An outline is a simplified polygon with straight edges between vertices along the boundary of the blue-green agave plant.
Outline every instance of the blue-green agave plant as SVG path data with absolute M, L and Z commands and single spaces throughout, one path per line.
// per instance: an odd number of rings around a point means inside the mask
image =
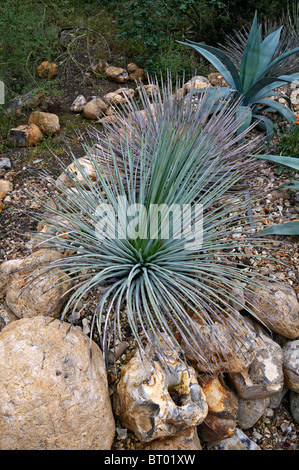
M 299 5 L 297 0 L 289 4 L 279 20 L 265 19 L 262 24 L 262 35 L 263 39 L 282 26 L 281 33 L 278 45 L 274 53 L 272 60 L 277 58 L 286 52 L 297 47 L 299 43 Z M 223 44 L 219 44 L 220 49 L 224 51 L 234 63 L 240 66 L 243 54 L 250 31 L 250 27 L 245 26 L 241 29 L 236 30 L 231 34 L 227 35 L 224 39 Z M 289 74 L 299 71 L 299 55 L 296 56 L 289 56 L 282 60 L 277 62 L 268 73 L 269 76 L 276 76 L 283 75 L 287 69 Z
M 229 89 L 234 90 L 236 98 L 242 98 L 238 112 L 246 112 L 246 116 L 242 125 L 238 131 L 241 132 L 248 127 L 253 120 L 258 120 L 260 128 L 267 133 L 267 140 L 271 139 L 273 135 L 273 122 L 269 117 L 264 115 L 264 113 L 278 113 L 291 124 L 295 120 L 296 116 L 291 109 L 291 104 L 288 100 L 288 107 L 270 98 L 274 96 L 280 97 L 281 95 L 277 92 L 273 90 L 299 79 L 299 72 L 287 74 L 288 70 L 282 75 L 269 75 L 269 72 L 275 68 L 278 64 L 294 54 L 299 54 L 299 47 L 286 51 L 278 57 L 274 58 L 279 43 L 282 27 L 273 32 L 262 40 L 262 29 L 257 22 L 257 14 L 255 14 L 251 29 L 243 52 L 240 64 L 236 64 L 221 50 L 217 48 L 203 44 L 190 41 L 180 43 L 186 46 L 194 49 L 206 58 L 222 75 L 230 88 L 222 89 L 224 94 L 229 93 Z

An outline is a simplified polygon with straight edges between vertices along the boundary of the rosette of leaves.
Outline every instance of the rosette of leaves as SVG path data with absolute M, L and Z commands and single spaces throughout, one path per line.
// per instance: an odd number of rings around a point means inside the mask
M 261 150 L 262 144 L 259 136 L 246 139 L 241 143 L 233 121 L 238 108 L 233 91 L 226 95 L 226 107 L 219 104 L 222 94 L 221 89 L 215 94 L 212 88 L 205 88 L 200 95 L 195 97 L 192 92 L 187 94 L 183 83 L 178 82 L 174 87 L 170 75 L 167 81 L 160 83 L 156 80 L 150 80 L 149 86 L 151 90 L 142 85 L 138 87 L 138 98 L 127 96 L 127 102 L 114 109 L 115 112 L 111 121 L 103 120 L 104 132 L 100 129 L 94 127 L 89 130 L 90 137 L 94 144 L 104 152 L 106 148 L 105 159 L 112 163 L 112 158 L 107 142 L 107 133 L 120 169 L 124 172 L 123 153 L 123 146 L 130 145 L 134 154 L 134 165 L 138 173 L 140 154 L 144 155 L 142 148 L 144 131 L 150 140 L 158 140 L 163 130 L 166 121 L 173 126 L 178 137 L 177 144 L 182 134 L 193 143 L 193 148 L 195 153 L 201 149 L 199 141 L 204 139 L 205 145 L 211 145 L 211 150 L 203 167 L 199 165 L 196 174 L 197 178 L 216 157 L 221 159 L 221 167 L 207 185 L 222 179 L 223 175 L 238 168 L 243 179 L 237 183 L 232 190 L 243 190 L 249 176 L 258 165 L 255 159 L 248 156 Z M 209 129 L 209 122 L 214 113 L 216 118 L 212 118 L 214 129 L 213 134 L 204 131 Z M 241 126 L 246 118 L 246 113 L 241 117 Z M 202 132 L 198 132 L 200 128 Z
M 159 122 L 159 132 L 155 135 L 146 127 L 137 146 L 139 154 L 137 166 L 133 139 L 126 130 L 126 138 L 106 135 L 106 147 L 85 145 L 95 176 L 93 181 L 76 159 L 77 171 L 68 175 L 71 186 L 52 181 L 54 192 L 40 201 L 46 213 L 36 214 L 37 219 L 56 231 L 57 235 L 40 234 L 40 249 L 44 246 L 60 250 L 66 254 L 63 258 L 41 267 L 33 279 L 29 275 L 28 282 L 38 282 L 39 276 L 50 276 L 53 269 L 61 271 L 60 283 L 67 282 L 67 275 L 72 277 L 73 284 L 61 318 L 88 309 L 88 301 L 96 305 L 91 309 L 101 337 L 103 350 L 107 352 L 112 341 L 123 337 L 123 328 L 128 324 L 139 348 L 144 351 L 144 337 L 163 358 L 160 335 L 165 333 L 172 343 L 168 346 L 180 348 L 177 333 L 194 350 L 199 362 L 208 367 L 212 358 L 206 352 L 207 345 L 199 330 L 194 325 L 194 320 L 205 326 L 218 321 L 233 333 L 245 327 L 242 316 L 230 307 L 233 300 L 238 304 L 240 300 L 232 293 L 233 288 L 245 283 L 249 292 L 257 284 L 257 276 L 246 264 L 247 255 L 243 249 L 250 243 L 261 243 L 250 237 L 251 225 L 249 201 L 239 195 L 227 197 L 227 193 L 242 178 L 242 171 L 236 166 L 227 170 L 225 161 L 221 156 L 219 140 L 233 138 L 243 116 L 236 117 L 231 105 L 212 115 L 204 127 L 192 122 L 193 133 L 184 132 L 189 127 L 186 120 L 181 128 L 166 114 L 163 121 Z M 190 212 L 182 226 L 182 217 L 170 216 L 168 210 L 174 211 L 196 204 L 203 208 L 203 218 L 195 209 Z M 154 204 L 160 208 L 157 229 L 151 230 L 151 208 Z M 237 227 L 245 233 L 241 238 L 233 238 Z M 121 152 L 116 156 L 114 148 L 120 148 Z M 207 106 L 203 99 L 197 106 Z M 163 233 L 169 227 L 168 236 Z M 107 160 L 108 149 L 111 156 Z
M 239 112 L 246 112 L 246 118 L 239 130 L 240 133 L 249 126 L 253 120 L 257 120 L 260 128 L 266 132 L 268 141 L 273 137 L 273 121 L 264 113 L 278 113 L 291 124 L 295 119 L 295 115 L 291 109 L 291 104 L 288 99 L 288 107 L 270 98 L 282 96 L 275 89 L 299 79 L 299 73 L 290 73 L 286 67 L 283 75 L 277 75 L 273 72 L 281 62 L 286 63 L 286 59 L 299 54 L 299 46 L 287 51 L 275 58 L 275 53 L 279 44 L 282 27 L 271 33 L 262 40 L 262 29 L 257 22 L 257 15 L 256 13 L 242 54 L 241 63 L 236 63 L 220 49 L 203 44 L 190 41 L 181 44 L 194 49 L 206 58 L 221 74 L 228 84 L 228 88 L 223 88 L 229 95 L 229 89 L 234 90 L 236 97 L 241 99 Z M 273 74 L 269 76 L 271 70 Z M 217 86 L 214 91 L 217 92 Z

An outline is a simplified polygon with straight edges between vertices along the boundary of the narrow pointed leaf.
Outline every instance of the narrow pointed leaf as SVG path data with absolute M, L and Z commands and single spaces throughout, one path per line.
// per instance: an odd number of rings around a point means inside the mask
M 274 163 L 280 164 L 296 170 L 299 171 L 299 159 L 294 157 L 282 156 L 259 155 L 258 155 L 255 155 L 255 158 L 261 159 Z
M 192 43 L 191 41 L 187 43 L 179 41 L 176 41 L 181 44 L 194 49 L 201 54 L 216 68 L 226 81 L 230 88 L 234 89 L 242 93 L 243 90 L 242 87 L 239 74 L 234 64 L 223 52 L 216 48 L 199 43 Z
M 299 235 L 299 221 L 293 221 L 295 222 L 290 222 L 278 225 L 275 225 L 264 230 L 260 232 L 259 231 L 259 235 L 281 235 L 294 236 Z
M 282 28 L 281 26 L 279 29 L 270 34 L 263 40 L 261 44 L 260 51 L 259 65 L 256 73 L 255 80 L 256 80 L 258 76 L 263 75 L 263 72 L 269 64 L 272 58 L 279 43 L 280 36 Z

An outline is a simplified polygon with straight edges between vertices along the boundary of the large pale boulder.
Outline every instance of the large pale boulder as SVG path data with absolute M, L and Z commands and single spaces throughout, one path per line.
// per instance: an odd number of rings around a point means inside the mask
M 53 267 L 50 271 L 42 272 L 49 264 L 63 258 L 62 254 L 54 250 L 48 250 L 46 249 L 37 251 L 32 254 L 21 262 L 19 266 L 19 270 L 15 275 L 13 282 L 7 290 L 6 299 L 7 305 L 18 318 L 28 318 L 41 315 L 49 315 L 53 317 L 58 316 L 68 296 L 67 292 L 71 287 L 71 278 L 64 273 L 59 272 L 58 268 Z
M 273 331 L 280 334 L 282 336 L 291 339 L 296 339 L 299 335 L 299 303 L 297 299 L 296 293 L 292 287 L 288 284 L 276 283 L 272 283 L 268 281 L 260 281 L 258 286 L 253 288 L 253 292 L 246 292 L 247 304 L 258 318 Z
M 1 331 L 0 338 L 4 358 L 0 368 L 0 450 L 110 450 L 114 435 L 114 423 L 101 351 L 94 342 L 90 345 L 90 339 L 77 328 L 69 329 L 70 324 L 43 317 L 37 317 L 29 319 L 23 319 L 10 324 Z
M 289 389 L 299 394 L 299 339 L 294 341 L 289 341 L 284 345 L 282 350 L 283 352 L 283 366 L 285 382 L 285 386 Z
M 115 410 L 123 425 L 134 432 L 138 439 L 144 442 L 148 442 L 155 439 L 174 436 L 180 430 L 197 426 L 205 419 L 208 411 L 207 403 L 201 388 L 197 382 L 195 370 L 179 360 L 175 349 L 164 349 L 167 353 L 165 361 L 161 361 L 153 349 L 147 347 L 147 357 L 142 357 L 139 351 L 122 369 L 121 378 L 118 384 Z

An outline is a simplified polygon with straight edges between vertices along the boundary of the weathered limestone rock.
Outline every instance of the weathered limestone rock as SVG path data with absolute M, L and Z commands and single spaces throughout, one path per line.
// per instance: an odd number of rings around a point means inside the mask
M 157 439 L 148 443 L 146 447 L 142 450 L 160 450 L 171 451 L 176 450 L 185 451 L 198 450 L 202 450 L 201 446 L 200 441 L 197 434 L 196 428 L 191 428 L 178 432 L 175 436 L 161 439 Z
M 179 430 L 197 426 L 205 419 L 208 409 L 205 397 L 196 379 L 195 370 L 179 360 L 175 349 L 164 348 L 167 355 L 165 364 L 156 356 L 154 350 L 147 347 L 148 358 L 142 358 L 139 352 L 123 367 L 120 382 L 118 382 L 115 411 L 125 428 L 132 430 L 141 441 L 148 442 L 158 438 L 174 436 Z
M 9 181 L 2 179 L 4 180 L 0 180 L 0 199 L 5 198 L 7 194 L 13 190 L 13 184 Z
M 84 117 L 87 119 L 94 120 L 99 118 L 104 114 L 106 113 L 109 107 L 109 104 L 99 98 L 95 98 L 90 101 L 85 105 L 84 104 L 83 111 Z
M 57 64 L 48 62 L 49 61 L 45 61 L 40 64 L 37 70 L 37 74 L 39 78 L 52 78 L 57 74 L 58 68 Z
M 58 316 L 68 296 L 67 292 L 71 286 L 71 279 L 66 274 L 63 280 L 65 283 L 61 284 L 60 281 L 62 274 L 59 274 L 57 268 L 52 269 L 46 273 L 41 272 L 49 263 L 58 260 L 64 256 L 53 250 L 39 250 L 23 260 L 19 267 L 20 271 L 15 275 L 14 281 L 7 290 L 6 299 L 7 305 L 18 318 L 29 318 L 41 315 L 49 315 L 53 317 Z M 33 278 L 28 280 L 28 275 L 33 275 Z
M 256 355 L 254 337 L 239 327 L 235 326 L 235 331 L 232 330 L 217 322 L 212 325 L 201 325 L 194 321 L 193 324 L 198 337 L 198 344 L 193 347 L 199 349 L 202 359 L 201 359 L 185 344 L 181 344 L 189 360 L 193 361 L 199 372 L 215 372 L 213 373 L 226 372 L 236 373 L 242 371 L 250 365 Z M 208 358 L 206 362 L 203 359 Z
M 230 438 L 225 439 L 213 446 L 210 446 L 209 449 L 214 450 L 261 450 L 260 447 L 247 437 L 241 430 L 237 428 L 234 435 Z
M 86 99 L 83 95 L 79 95 L 73 102 L 70 109 L 72 112 L 79 113 L 83 111 L 83 107 L 87 104 L 87 100 Z
M 201 386 L 207 401 L 209 410 L 206 419 L 198 428 L 201 438 L 205 441 L 211 443 L 218 442 L 233 435 L 236 427 L 236 420 L 238 408 L 238 399 L 234 393 L 230 390 L 228 388 L 221 377 L 205 374 L 200 374 L 198 378 L 199 383 Z
M 85 174 L 87 180 L 91 182 L 96 182 L 97 176 L 93 166 L 90 160 L 86 155 L 76 160 L 76 162 L 71 163 L 67 168 L 67 170 L 60 175 L 57 180 L 57 184 L 59 185 L 61 184 L 64 188 L 69 186 L 69 188 L 73 186 L 73 182 L 71 178 L 73 176 L 76 178 L 76 182 L 80 182 L 84 187 L 88 188 L 88 184 L 85 180 Z
M 247 292 L 246 295 L 248 306 L 252 309 L 254 314 L 267 326 L 273 331 L 289 339 L 296 339 L 299 335 L 299 304 L 295 291 L 289 284 L 273 283 L 266 281 L 260 281 L 259 283 L 260 287 L 253 288 L 254 292 L 252 293 Z
M 28 125 L 21 125 L 16 128 L 10 129 L 8 136 L 8 140 L 12 143 L 17 147 L 22 147 L 33 146 L 39 143 L 43 139 L 43 135 L 40 129 L 36 124 L 33 123 Z
M 0 266 L 0 296 L 4 293 L 8 286 L 12 283 L 17 271 L 19 268 L 23 260 L 21 259 L 14 259 L 7 261 L 3 262 Z
M 249 400 L 241 399 L 240 397 L 238 407 L 238 413 L 237 418 L 238 426 L 242 429 L 247 429 L 253 426 L 261 417 L 264 413 L 270 402 L 270 398 L 257 399 Z
M 229 374 L 229 378 L 236 389 L 240 397 L 244 399 L 259 399 L 269 397 L 278 393 L 282 390 L 284 381 L 282 365 L 283 359 L 281 347 L 264 333 L 262 327 L 256 322 L 248 320 L 248 324 L 251 327 L 256 339 L 256 354 L 255 358 L 249 367 L 237 374 Z
M 23 319 L 10 324 L 4 328 L 0 334 L 0 342 L 3 347 L 3 362 L 0 368 L 0 450 L 109 450 L 113 441 L 115 426 L 110 403 L 106 376 L 101 351 L 93 341 L 90 350 L 90 339 L 77 328 L 69 329 L 70 324 L 43 317 L 36 317 L 29 319 Z
M 289 389 L 299 394 L 299 339 L 294 341 L 288 341 L 284 346 L 282 350 L 283 352 L 283 367 L 285 383 L 285 386 Z
M 35 111 L 33 112 L 32 112 L 29 118 L 28 124 L 30 125 L 34 124 L 38 126 L 43 134 L 50 136 L 59 132 L 60 130 L 59 118 L 56 114 L 43 112 L 39 111 Z
M 129 76 L 127 70 L 117 67 L 110 66 L 106 68 L 106 75 L 108 80 L 118 83 L 124 83 L 128 81 L 129 81 Z

